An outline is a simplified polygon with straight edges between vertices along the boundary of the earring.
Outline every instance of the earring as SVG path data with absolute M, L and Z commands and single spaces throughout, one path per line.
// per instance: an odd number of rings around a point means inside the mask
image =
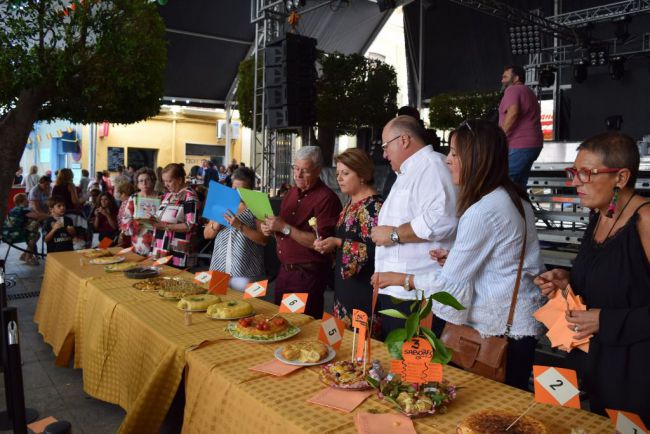
M 610 202 L 607 210 L 606 215 L 608 218 L 612 218 L 614 213 L 616 209 L 616 205 L 618 200 L 620 190 L 621 189 L 617 186 L 613 188 L 614 192 L 611 202 Z

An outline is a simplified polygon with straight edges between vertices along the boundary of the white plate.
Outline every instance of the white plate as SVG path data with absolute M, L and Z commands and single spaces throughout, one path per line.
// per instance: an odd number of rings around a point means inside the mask
M 257 312 L 253 311 L 251 313 L 241 316 L 235 317 L 221 318 L 213 317 L 209 315 L 206 312 L 206 317 L 213 320 L 230 320 L 230 321 L 239 319 L 246 318 L 256 315 L 256 313 Z
M 273 338 L 268 339 L 264 339 L 244 337 L 238 336 L 235 327 L 235 323 L 229 323 L 226 329 L 234 338 L 241 340 L 250 342 L 265 343 L 270 343 L 282 341 L 290 338 L 298 334 L 301 330 L 296 326 L 292 325 L 282 334 Z
M 116 256 L 114 257 L 105 257 L 92 259 L 88 262 L 91 264 L 100 265 L 108 265 L 123 262 L 126 258 L 122 256 Z M 97 262 L 95 261 L 100 260 L 101 258 L 102 262 Z
M 274 354 L 277 359 L 282 362 L 286 364 L 298 366 L 313 366 L 323 364 L 328 362 L 332 360 L 336 355 L 336 351 L 332 347 L 328 346 L 328 353 L 325 358 L 317 362 L 301 362 L 292 360 L 288 360 L 284 358 L 281 354 L 283 347 L 277 348 Z

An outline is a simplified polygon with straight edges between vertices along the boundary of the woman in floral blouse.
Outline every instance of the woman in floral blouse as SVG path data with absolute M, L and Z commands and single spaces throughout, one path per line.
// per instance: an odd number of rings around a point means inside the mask
M 191 250 L 192 235 L 197 221 L 197 197 L 193 191 L 185 187 L 185 171 L 181 165 L 173 163 L 166 166 L 162 172 L 162 179 L 165 187 L 168 191 L 165 195 L 155 217 L 151 221 L 155 229 L 153 251 L 154 256 L 161 257 L 172 255 L 172 260 L 167 264 L 181 268 L 189 266 L 189 254 Z
M 352 309 L 359 309 L 370 315 L 372 299 L 372 288 L 369 282 L 374 270 L 374 258 L 375 246 L 371 239 L 371 229 L 377 225 L 377 219 L 383 200 L 376 192 L 373 186 L 374 176 L 374 165 L 368 154 L 361 150 L 353 148 L 347 150 L 335 158 L 337 178 L 341 191 L 349 196 L 350 200 L 341 213 L 338 222 L 335 236 L 324 239 L 317 239 L 314 243 L 315 250 L 322 253 L 336 252 L 334 314 L 350 326 Z M 380 329 L 379 321 L 373 321 L 373 335 L 377 336 Z
M 154 227 L 147 221 L 143 217 L 147 214 L 154 215 L 157 210 L 160 202 L 158 194 L 154 190 L 154 186 L 156 182 L 156 174 L 151 168 L 143 167 L 138 170 L 134 176 L 136 183 L 136 187 L 139 191 L 128 198 L 120 224 L 120 229 L 125 236 L 129 236 L 135 253 L 140 255 L 147 256 L 151 253 L 152 249 L 154 233 Z M 138 201 L 140 210 L 145 215 L 136 217 L 136 203 Z M 143 199 L 146 201 L 142 204 Z

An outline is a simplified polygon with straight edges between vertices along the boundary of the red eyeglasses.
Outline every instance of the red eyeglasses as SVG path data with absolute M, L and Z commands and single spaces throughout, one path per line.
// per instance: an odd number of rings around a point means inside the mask
M 568 179 L 572 180 L 576 177 L 583 183 L 591 183 L 591 176 L 600 174 L 609 173 L 615 173 L 623 169 L 619 168 L 611 168 L 589 169 L 578 169 L 571 167 L 565 168 Z

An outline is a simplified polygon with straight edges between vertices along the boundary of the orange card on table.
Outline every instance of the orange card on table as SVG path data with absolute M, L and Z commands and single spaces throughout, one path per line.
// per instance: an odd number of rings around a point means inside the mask
M 268 280 L 264 280 L 260 281 L 251 283 L 245 288 L 243 296 L 244 299 L 261 297 L 266 295 L 268 283 Z
M 368 318 L 367 314 L 363 311 L 358 309 L 353 309 L 352 316 L 352 325 L 353 329 L 358 330 L 357 337 L 356 348 L 352 350 L 354 350 L 355 354 L 355 360 L 363 360 L 365 355 L 367 355 L 367 351 L 366 346 L 370 344 L 367 341 L 367 336 Z
M 279 313 L 303 313 L 305 310 L 308 297 L 309 293 L 288 293 L 284 294 L 279 308 Z
M 158 259 L 153 262 L 153 265 L 158 266 L 166 264 L 171 261 L 173 257 L 172 255 L 167 255 L 169 256 L 165 256 Z
M 616 429 L 616 434 L 648 434 L 648 430 L 639 416 L 634 413 L 617 410 L 606 409 L 606 411 Z
M 342 321 L 328 313 L 324 313 L 318 335 L 318 339 L 322 342 L 338 350 L 341 346 L 343 333 L 345 329 L 345 325 Z
M 276 359 L 271 359 L 271 360 L 249 368 L 251 370 L 265 373 L 270 374 L 276 376 L 284 376 L 303 367 L 301 366 L 289 365 L 281 362 Z
M 32 423 L 27 425 L 27 428 L 32 431 L 36 434 L 40 434 L 44 431 L 47 426 L 53 423 L 57 422 L 57 419 L 51 416 L 45 418 Z
M 416 434 L 413 422 L 409 417 L 400 414 L 392 413 L 375 414 L 360 412 L 355 415 L 355 424 L 358 434 Z
M 349 413 L 365 401 L 368 397 L 374 393 L 374 390 L 356 391 L 352 391 L 337 389 L 330 387 L 322 390 L 308 400 L 309 403 L 317 404 L 323 406 L 340 410 Z
M 106 249 L 112 245 L 113 241 L 112 239 L 108 237 L 105 237 L 99 242 L 98 247 L 98 248 L 102 249 Z
M 576 408 L 580 408 L 579 393 L 576 371 L 569 369 L 537 365 L 533 365 L 535 401 L 548 404 Z
M 133 246 L 130 247 L 126 248 L 125 248 L 116 253 L 118 254 L 116 255 L 122 255 L 133 251 Z
M 215 270 L 208 271 L 200 272 L 195 274 L 195 282 L 202 284 L 208 284 L 208 292 L 215 294 L 222 295 L 227 294 L 228 286 L 230 279 L 231 275 Z

